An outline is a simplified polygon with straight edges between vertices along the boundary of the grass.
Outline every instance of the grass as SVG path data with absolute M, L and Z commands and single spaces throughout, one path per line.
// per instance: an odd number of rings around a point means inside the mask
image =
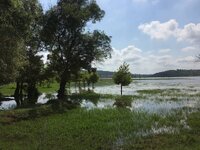
M 59 87 L 59 83 L 55 81 L 54 82 L 49 85 L 50 86 L 44 85 L 38 85 L 38 88 L 39 92 L 44 93 L 54 93 L 58 91 Z M 0 86 L 0 93 L 4 96 L 10 96 L 14 94 L 15 89 L 16 85 L 13 83 L 10 84 L 2 86 Z M 114 83 L 112 79 L 101 79 L 94 85 L 97 86 L 104 86 L 113 85 Z M 72 82 L 71 87 L 74 87 L 74 83 L 73 84 Z
M 59 83 L 55 81 L 56 82 L 51 83 L 49 86 L 45 85 L 38 86 L 38 88 L 39 92 L 44 93 L 54 93 L 58 91 L 59 87 Z
M 0 86 L 0 93 L 5 96 L 9 96 L 14 94 L 15 88 L 15 84 L 11 84 L 13 83 L 3 86 Z
M 178 89 L 157 89 L 153 90 L 142 90 L 137 92 L 140 94 L 122 96 L 118 95 L 100 94 L 94 93 L 90 91 L 70 95 L 69 98 L 78 102 L 83 99 L 91 100 L 93 103 L 97 103 L 99 99 L 111 99 L 116 100 L 115 105 L 119 107 L 108 109 L 96 109 L 88 110 L 80 108 L 78 103 L 75 105 L 69 102 L 52 100 L 45 105 L 35 105 L 30 108 L 23 108 L 7 111 L 0 111 L 0 150 L 14 149 L 18 150 L 25 149 L 32 150 L 39 149 L 46 150 L 50 149 L 63 150 L 61 149 L 80 150 L 84 149 L 91 150 L 130 150 L 181 150 L 200 150 L 200 112 L 198 108 L 193 112 L 187 109 L 175 110 L 170 113 L 163 116 L 160 114 L 154 114 L 142 112 L 131 111 L 125 108 L 131 105 L 132 100 L 157 99 L 162 98 L 165 100 L 170 100 L 177 101 L 183 97 L 187 99 L 198 98 L 199 93 L 190 94 Z M 58 88 L 58 83 L 53 82 L 48 89 L 47 86 L 39 87 L 39 92 L 54 93 Z M 0 88 L 0 92 L 4 95 L 8 95 L 14 91 L 14 83 Z M 104 79 L 97 84 L 97 86 L 111 85 L 112 79 Z M 185 127 L 185 124 L 189 126 L 189 129 Z
M 191 126 L 191 130 L 187 130 L 180 128 L 180 133 L 170 134 L 166 133 L 156 134 L 150 134 L 145 136 L 139 135 L 144 131 L 148 133 L 156 121 L 158 127 L 162 127 L 163 125 L 176 127 L 180 127 L 176 122 L 182 119 L 181 115 L 177 116 L 169 116 L 163 117 L 153 114 L 148 114 L 141 112 L 132 112 L 126 109 L 115 109 L 97 110 L 86 111 L 86 110 L 77 108 L 71 110 L 67 109 L 61 113 L 53 113 L 47 116 L 43 115 L 35 118 L 12 122 L 8 125 L 0 124 L 0 149 L 40 149 L 62 149 L 79 150 L 86 149 L 90 150 L 107 149 L 155 149 L 155 150 L 166 149 L 178 150 L 180 149 L 187 150 L 191 149 L 198 150 L 200 145 L 200 130 L 199 126 L 200 126 L 199 112 L 190 115 L 187 123 Z M 14 110 L 18 113 L 25 114 L 29 114 L 27 109 L 22 110 Z M 49 109 L 42 107 L 40 111 L 43 110 L 44 112 Z
M 180 89 L 154 89 L 152 90 L 142 90 L 136 91 L 140 94 L 147 94 L 152 95 L 163 94 L 167 94 L 172 93 L 172 94 L 176 93 L 181 92 Z
M 120 108 L 121 108 L 131 107 L 131 104 L 134 98 L 133 96 L 119 96 L 115 98 L 115 102 L 114 105 Z

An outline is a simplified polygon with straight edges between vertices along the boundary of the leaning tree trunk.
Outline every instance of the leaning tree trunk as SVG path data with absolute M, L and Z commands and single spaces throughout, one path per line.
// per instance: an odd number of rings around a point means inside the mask
M 16 82 L 16 87 L 14 95 L 15 100 L 17 104 L 17 106 L 20 106 L 20 83 L 18 82 Z

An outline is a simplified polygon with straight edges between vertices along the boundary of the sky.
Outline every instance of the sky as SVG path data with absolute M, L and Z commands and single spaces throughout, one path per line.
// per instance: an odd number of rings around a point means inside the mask
M 87 28 L 91 31 L 96 29 L 104 31 L 107 35 L 112 36 L 112 42 L 111 44 L 113 48 L 112 54 L 112 58 L 100 63 L 95 63 L 95 65 L 99 70 L 112 71 L 116 71 L 120 65 L 124 62 L 128 63 L 130 66 L 130 70 L 132 73 L 143 74 L 150 74 L 166 70 L 183 69 L 200 69 L 200 64 L 197 60 L 197 55 L 200 54 L 200 0 L 97 0 L 97 2 L 106 13 L 104 18 L 99 22 L 95 24 L 88 24 Z M 40 0 L 40 1 L 45 11 L 55 4 L 57 0 Z

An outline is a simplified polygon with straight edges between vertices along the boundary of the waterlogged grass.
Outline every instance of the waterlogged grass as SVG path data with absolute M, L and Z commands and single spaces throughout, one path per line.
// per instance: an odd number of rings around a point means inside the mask
M 9 85 L 0 86 L 0 93 L 4 96 L 9 96 L 14 94 L 15 88 L 15 84 L 7 84 Z
M 189 100 L 193 98 L 193 99 L 198 98 L 200 98 L 200 94 L 197 90 L 183 89 L 154 89 L 152 90 L 141 90 L 137 91 L 140 96 L 148 97 L 149 98 L 154 97 L 154 99 L 160 101 L 164 100 L 179 101 L 184 99 L 188 99 Z
M 180 89 L 154 89 L 152 90 L 141 90 L 137 91 L 138 93 L 143 94 L 155 95 L 160 94 L 164 94 L 177 93 L 181 91 Z
M 59 87 L 59 83 L 55 81 L 49 84 L 46 84 L 38 85 L 38 89 L 40 93 L 56 93 L 58 91 Z M 11 84 L 0 86 L 0 93 L 4 96 L 9 96 L 13 95 L 16 87 L 15 83 L 11 83 Z M 97 86 L 105 86 L 114 85 L 114 83 L 112 79 L 101 79 L 94 85 Z M 71 84 L 71 88 L 74 88 L 75 86 L 76 85 L 72 82 Z M 66 88 L 69 89 L 69 86 L 68 83 Z M 82 88 L 83 88 L 83 84 L 81 83 Z
M 54 82 L 48 85 L 43 84 L 45 85 L 38 85 L 38 88 L 39 92 L 44 93 L 56 93 L 58 91 L 59 87 L 59 83 L 55 81 Z
M 191 128 L 190 130 L 183 128 L 179 122 L 183 117 L 180 112 L 176 113 L 172 116 L 167 116 L 163 117 L 158 115 L 140 112 L 132 112 L 126 109 L 117 109 L 95 110 L 74 109 L 72 110 L 67 110 L 64 112 L 48 116 L 44 116 L 30 120 L 25 120 L 16 122 L 9 125 L 0 125 L 0 149 L 62 149 L 79 150 L 86 149 L 90 150 L 107 149 L 155 149 L 159 150 L 164 149 L 180 150 L 179 149 L 187 150 L 191 149 L 198 150 L 200 145 L 200 130 L 199 126 L 200 126 L 199 112 L 189 115 L 189 119 L 187 121 Z M 178 132 L 170 133 L 164 132 L 152 134 L 152 127 L 156 126 L 158 130 L 159 128 L 166 127 L 178 128 Z M 23 113 L 28 110 L 19 110 Z
M 45 105 L 37 105 L 30 108 L 18 109 L 7 111 L 0 111 L 0 149 L 28 149 L 32 150 L 39 149 L 56 149 L 63 150 L 61 149 L 80 150 L 84 149 L 91 150 L 116 150 L 120 149 L 135 150 L 188 150 L 200 150 L 200 111 L 198 107 L 192 108 L 187 107 L 178 109 L 170 110 L 170 113 L 147 113 L 130 109 L 126 109 L 126 107 L 130 107 L 133 101 L 144 101 L 146 100 L 161 101 L 199 100 L 200 94 L 196 89 L 172 89 L 140 90 L 134 95 L 124 95 L 126 96 L 103 94 L 99 94 L 89 91 L 90 92 L 83 91 L 78 94 L 73 94 L 66 97 L 73 101 L 66 101 L 51 100 Z M 93 109 L 89 110 L 81 108 L 80 103 L 83 100 L 88 100 L 95 104 L 96 104 L 101 100 L 113 100 L 116 107 L 103 109 Z M 58 87 L 58 83 L 54 82 L 48 87 L 44 86 L 39 88 L 39 91 L 43 93 L 53 93 L 57 91 Z M 14 91 L 14 84 L 11 84 L 4 87 L 0 87 L 0 92 L 4 95 L 8 95 Z M 111 85 L 112 79 L 103 80 L 98 83 L 97 86 Z M 78 102 L 74 104 L 73 102 Z

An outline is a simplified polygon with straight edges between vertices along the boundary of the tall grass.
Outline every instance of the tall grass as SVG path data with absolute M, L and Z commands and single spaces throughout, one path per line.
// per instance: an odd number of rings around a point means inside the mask
M 181 115 L 167 116 L 163 117 L 158 115 L 139 112 L 134 112 L 124 109 L 89 110 L 89 111 L 82 109 L 72 109 L 74 110 L 69 110 L 61 114 L 54 114 L 46 117 L 36 118 L 29 120 L 20 121 L 10 125 L 0 125 L 0 148 L 5 149 L 68 149 L 73 150 L 92 149 L 178 149 L 198 149 L 200 140 L 199 130 L 200 121 L 199 118 L 199 113 L 190 115 L 189 122 L 191 126 L 191 130 L 180 128 L 180 132 L 172 134 L 168 133 L 155 134 L 148 134 L 144 135 L 139 133 L 148 133 L 156 123 L 158 127 L 168 126 L 176 128 L 181 125 L 175 123 L 183 118 Z

